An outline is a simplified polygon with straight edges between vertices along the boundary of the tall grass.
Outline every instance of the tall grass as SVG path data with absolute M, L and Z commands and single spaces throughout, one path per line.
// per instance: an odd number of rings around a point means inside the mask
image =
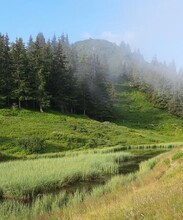
M 52 215 L 51 218 L 64 216 L 63 219 L 168 219 L 182 219 L 183 215 L 183 202 L 182 198 L 183 180 L 182 170 L 183 166 L 183 162 L 182 157 L 177 157 L 173 160 L 174 155 L 180 155 L 181 150 L 177 149 L 162 155 L 162 158 L 156 158 L 158 164 L 154 168 L 155 163 L 154 159 L 152 159 L 140 166 L 141 168 L 140 172 L 137 172 L 137 180 L 126 186 L 120 187 L 117 191 L 112 190 L 112 193 L 103 196 L 99 199 L 94 198 L 86 201 L 82 204 L 76 206 L 72 209 L 65 209 Z M 152 172 L 147 171 L 153 167 L 154 167 Z M 171 163 L 166 163 L 167 159 L 171 161 Z M 119 181 L 118 177 L 115 181 L 119 182 Z M 100 192 L 98 189 L 98 195 Z
M 95 198 L 96 197 L 100 196 L 106 193 L 111 192 L 115 189 L 132 181 L 138 178 L 141 178 L 152 169 L 157 164 L 159 160 L 161 155 L 143 162 L 141 162 L 139 166 L 139 170 L 137 172 L 126 174 L 128 175 L 117 175 L 111 178 L 105 185 L 96 187 L 93 189 L 90 196 Z
M 84 197 L 85 193 L 81 193 L 77 192 L 72 195 L 72 193 L 69 197 L 68 195 L 65 191 L 54 195 L 42 195 L 44 196 L 38 198 L 31 204 L 26 204 L 19 201 L 13 200 L 8 200 L 0 203 L 0 218 L 1 220 L 8 219 L 6 220 L 15 219 L 19 219 L 17 220 L 24 219 L 22 220 L 28 219 L 32 219 L 40 215 L 42 215 L 46 212 L 50 212 L 57 209 L 65 207 L 69 205 L 70 206 L 75 203 L 81 201 L 83 195 Z
M 68 156 L 75 156 L 83 154 L 93 154 L 111 153 L 123 151 L 143 150 L 153 150 L 170 149 L 181 146 L 183 145 L 183 142 L 173 142 L 171 143 L 167 143 L 153 144 L 135 145 L 122 146 L 120 145 L 108 147 L 99 148 L 82 150 L 76 150 L 61 152 L 54 153 L 36 154 L 29 155 L 24 158 L 30 159 L 49 158 L 58 158 Z
M 155 165 L 155 161 L 158 162 L 158 157 L 151 159 L 145 162 L 141 163 L 140 171 L 126 175 L 118 175 L 113 177 L 107 181 L 105 185 L 94 187 L 91 192 L 85 191 L 86 190 L 81 191 L 77 190 L 73 193 L 69 194 L 65 191 L 55 194 L 42 195 L 34 200 L 31 205 L 28 205 L 19 201 L 13 200 L 7 200 L 1 203 L 0 204 L 0 215 L 2 219 L 31 219 L 35 218 L 41 215 L 45 216 L 45 213 L 50 213 L 58 209 L 67 207 L 67 210 L 71 210 L 73 206 L 79 203 L 88 198 L 94 199 L 112 191 L 123 185 L 125 185 L 134 180 L 138 178 L 141 178 L 143 174 L 148 172 L 153 167 L 152 164 Z
M 83 154 L 76 156 L 66 157 L 62 158 L 46 159 L 19 161 L 8 162 L 0 164 L 0 188 L 2 189 L 4 197 L 26 198 L 27 199 L 31 198 L 35 195 L 49 191 L 58 189 L 67 185 L 69 185 L 79 181 L 83 181 L 91 179 L 104 178 L 108 174 L 114 174 L 118 173 L 118 168 L 121 161 L 129 160 L 133 157 L 128 153 L 111 153 L 107 154 Z

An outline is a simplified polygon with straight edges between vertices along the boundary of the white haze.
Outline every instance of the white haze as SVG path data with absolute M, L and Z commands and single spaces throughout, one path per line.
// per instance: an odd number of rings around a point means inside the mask
M 89 32 L 84 34 L 81 38 L 99 38 L 114 42 L 118 44 L 122 41 L 130 44 L 132 50 L 139 49 L 144 56 L 147 61 L 151 61 L 153 56 L 157 55 L 158 60 L 162 62 L 166 61 L 167 64 L 171 63 L 174 59 L 178 70 L 183 64 L 183 24 L 182 26 L 183 18 L 183 0 L 160 0 L 144 1 L 146 0 L 134 1 L 132 0 L 128 2 L 133 6 L 125 8 L 129 11 L 128 24 L 129 28 L 124 28 L 125 24 L 121 20 L 121 28 L 115 31 L 107 30 L 102 32 L 97 35 L 93 35 Z M 124 19 L 122 14 L 120 19 Z

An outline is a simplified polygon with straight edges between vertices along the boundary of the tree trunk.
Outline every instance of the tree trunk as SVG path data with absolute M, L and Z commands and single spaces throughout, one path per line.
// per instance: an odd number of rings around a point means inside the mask
M 21 102 L 19 98 L 18 101 L 18 108 L 21 109 Z
M 7 99 L 7 103 L 9 107 L 10 105 L 10 99 L 8 95 Z
M 26 98 L 25 105 L 28 110 L 28 102 Z
M 83 107 L 83 113 L 85 117 L 86 114 L 86 106 L 85 93 L 84 94 Z
M 44 112 L 43 109 L 42 104 L 40 104 L 40 112 L 43 113 Z

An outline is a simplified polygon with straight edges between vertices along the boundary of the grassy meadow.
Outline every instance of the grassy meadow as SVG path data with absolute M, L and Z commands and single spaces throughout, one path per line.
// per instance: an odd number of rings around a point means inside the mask
M 0 122 L 1 126 L 0 133 L 0 161 L 16 158 L 22 158 L 35 153 L 43 154 L 63 152 L 77 150 L 83 150 L 97 148 L 104 148 L 114 146 L 127 146 L 168 143 L 177 142 L 182 142 L 183 138 L 183 121 L 177 117 L 153 107 L 153 105 L 147 101 L 143 93 L 130 88 L 128 85 L 118 85 L 114 101 L 114 106 L 116 113 L 116 119 L 112 122 L 98 122 L 83 116 L 73 115 L 66 115 L 56 112 L 40 113 L 22 109 L 23 110 L 0 109 Z
M 75 184 L 79 182 L 86 181 L 90 181 L 101 180 L 105 178 L 105 175 L 114 174 L 118 174 L 118 169 L 120 162 L 131 160 L 133 156 L 128 153 L 121 152 L 119 153 L 97 154 L 82 154 L 75 156 L 60 158 L 19 161 L 6 162 L 0 164 L 0 181 L 1 197 L 6 198 L 25 199 L 29 199 L 39 194 L 57 190 L 67 186 Z
M 114 98 L 114 105 L 116 118 L 111 122 L 98 122 L 87 117 L 70 114 L 66 115 L 52 111 L 41 113 L 23 109 L 19 110 L 5 109 L 0 109 L 0 219 L 16 219 L 20 220 L 29 219 L 128 219 L 150 219 L 149 216 L 155 216 L 155 219 L 173 219 L 168 216 L 178 219 L 182 217 L 178 209 L 177 216 L 175 212 L 181 204 L 178 194 L 180 194 L 182 185 L 178 185 L 183 162 L 183 149 L 178 147 L 183 144 L 183 121 L 177 117 L 156 108 L 146 100 L 145 94 L 133 89 L 128 85 L 116 85 L 116 92 Z M 165 216 L 157 210 L 158 204 L 163 206 Z M 165 210 L 169 206 L 173 214 Z M 174 210 L 171 204 L 176 200 Z
M 2 171 L 2 179 L 0 182 L 1 201 L 0 208 L 0 215 L 2 219 L 27 219 L 42 218 L 42 215 L 49 215 L 60 209 L 71 209 L 76 205 L 88 199 L 96 199 L 116 189 L 120 186 L 124 185 L 142 176 L 154 167 L 158 160 L 158 157 L 151 159 L 140 164 L 140 170 L 135 173 L 131 173 L 126 175 L 119 175 L 118 172 L 119 166 L 135 158 L 129 153 L 120 152 L 114 153 L 100 153 L 100 152 L 93 155 L 89 154 L 53 159 L 44 159 L 21 161 L 17 161 L 1 163 L 0 170 L 8 170 L 8 175 L 5 175 Z M 88 184 L 82 188 L 75 188 L 75 185 L 81 184 L 81 186 L 84 182 Z M 15 174 L 15 170 L 21 170 L 23 171 L 21 173 Z M 64 170 L 59 165 L 64 166 Z M 65 160 L 68 163 L 64 164 Z M 100 183 L 101 179 L 104 181 Z M 93 185 L 93 183 L 99 183 Z M 87 187 L 89 184 L 90 188 Z M 75 189 L 73 190 L 72 185 Z

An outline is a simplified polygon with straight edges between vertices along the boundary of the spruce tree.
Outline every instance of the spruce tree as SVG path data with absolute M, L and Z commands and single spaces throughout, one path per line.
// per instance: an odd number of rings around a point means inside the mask
M 7 34 L 5 36 L 0 34 L 0 92 L 2 97 L 4 97 L 4 99 L 7 105 L 9 106 L 10 104 L 10 100 L 12 88 L 12 83 L 11 70 L 11 66 L 10 51 L 10 47 L 9 38 Z
M 29 60 L 32 73 L 32 75 L 34 78 L 34 88 L 33 97 L 39 106 L 40 113 L 41 112 L 43 112 L 43 108 L 48 107 L 49 107 L 50 103 L 50 97 L 47 90 L 48 77 L 49 77 L 51 69 L 51 52 L 50 43 L 45 43 L 45 39 L 42 33 L 39 33 L 36 38 L 36 39 L 31 45 L 28 52 Z
M 20 38 L 18 39 L 17 39 L 15 43 L 13 43 L 11 48 L 10 55 L 12 63 L 11 68 L 11 73 L 13 81 L 12 92 L 11 94 L 13 98 L 18 99 L 18 105 L 20 109 L 21 107 L 21 101 L 26 100 L 29 94 L 29 90 L 28 71 L 28 61 L 25 46 L 22 39 Z

